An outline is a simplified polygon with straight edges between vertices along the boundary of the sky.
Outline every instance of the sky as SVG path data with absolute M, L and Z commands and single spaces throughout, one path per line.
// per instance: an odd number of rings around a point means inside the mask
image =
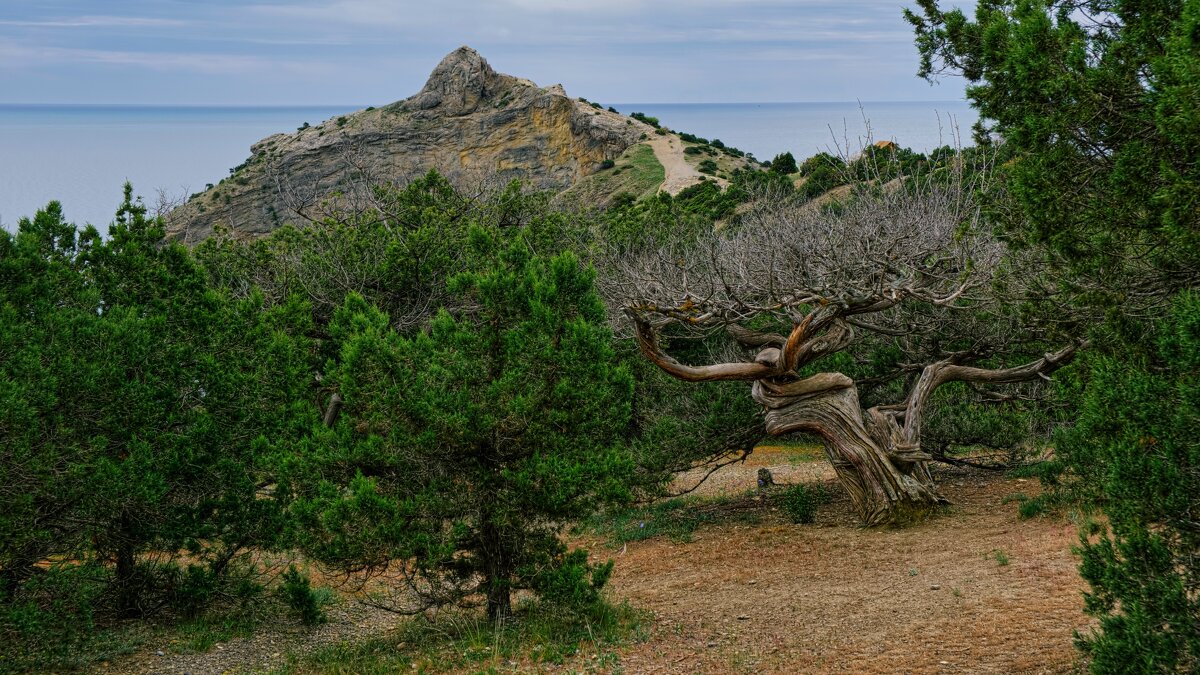
M 441 57 L 464 43 L 475 48 L 499 71 L 528 78 L 544 86 L 560 82 L 571 95 L 608 103 L 661 102 L 665 103 L 961 100 L 963 83 L 953 79 L 931 84 L 915 77 L 918 61 L 910 27 L 901 18 L 902 0 L 355 0 L 0 0 L 0 103 L 166 104 L 171 105 L 373 105 L 401 99 L 417 92 Z

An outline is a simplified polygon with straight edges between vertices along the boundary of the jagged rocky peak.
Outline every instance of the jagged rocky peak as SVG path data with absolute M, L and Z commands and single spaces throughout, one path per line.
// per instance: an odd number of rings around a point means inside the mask
M 478 52 L 464 45 L 450 53 L 435 67 L 421 90 L 412 96 L 381 107 L 349 112 L 318 124 L 268 136 L 252 146 L 251 156 L 217 184 L 195 195 L 168 216 L 168 236 L 190 243 L 206 238 L 219 226 L 239 236 L 260 237 L 287 222 L 301 224 L 324 217 L 372 190 L 371 182 L 403 182 L 433 169 L 464 186 L 501 185 L 515 179 L 540 189 L 564 190 L 598 170 L 655 131 L 641 122 L 566 96 L 561 86 L 537 87 L 532 81 L 496 72 Z
M 447 55 L 434 69 L 421 91 L 405 102 L 405 107 L 414 110 L 427 110 L 437 108 L 441 114 L 454 115 L 468 114 L 476 110 L 481 102 L 490 99 L 516 82 L 516 78 L 497 73 L 478 52 L 467 46 L 462 46 Z

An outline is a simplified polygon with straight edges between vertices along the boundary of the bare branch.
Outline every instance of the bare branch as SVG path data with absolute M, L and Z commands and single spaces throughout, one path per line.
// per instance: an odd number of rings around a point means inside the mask
M 990 369 L 959 365 L 953 358 L 940 361 L 926 366 L 910 393 L 904 413 L 903 439 L 909 443 L 919 443 L 924 408 L 935 390 L 944 384 L 954 381 L 962 381 L 972 383 L 1003 384 L 1022 382 L 1044 377 L 1072 361 L 1078 350 L 1089 345 L 1085 339 L 1068 345 L 1056 352 L 1046 354 L 1041 358 L 1019 366 L 1007 368 Z
M 654 363 L 666 372 L 679 379 L 691 382 L 726 380 L 738 380 L 751 381 L 775 375 L 777 370 L 774 364 L 770 365 L 758 362 L 750 363 L 730 363 L 696 367 L 682 364 L 661 350 L 657 343 L 657 335 L 648 321 L 634 316 L 637 340 L 642 353 Z

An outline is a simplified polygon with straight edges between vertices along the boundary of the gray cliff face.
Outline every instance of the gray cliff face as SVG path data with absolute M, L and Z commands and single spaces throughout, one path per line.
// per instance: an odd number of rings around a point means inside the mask
M 542 89 L 531 81 L 497 73 L 476 51 L 463 46 L 442 59 L 421 91 L 409 98 L 377 109 L 363 110 L 294 132 L 275 134 L 252 145 L 250 158 L 219 184 L 190 199 L 168 216 L 168 237 L 190 243 L 201 240 L 221 225 L 240 237 L 262 237 L 286 222 L 300 223 L 324 216 L 330 209 L 355 203 L 371 186 L 390 181 L 402 182 L 434 168 L 459 184 L 497 186 L 517 178 L 543 189 L 564 189 L 597 170 L 603 161 L 615 158 L 654 130 L 638 121 L 568 98 L 559 85 Z
M 508 89 L 516 82 L 516 78 L 497 74 L 484 59 L 474 50 L 464 46 L 449 55 L 435 68 L 422 91 L 406 101 L 406 107 L 424 112 L 436 109 L 440 116 L 458 116 L 475 112 L 483 101 L 489 99 L 491 94 Z

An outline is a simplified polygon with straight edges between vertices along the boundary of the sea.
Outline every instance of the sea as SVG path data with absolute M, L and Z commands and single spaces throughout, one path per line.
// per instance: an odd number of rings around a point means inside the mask
M 13 232 L 20 217 L 31 216 L 53 199 L 62 203 L 67 219 L 81 225 L 89 222 L 105 232 L 121 200 L 123 183 L 128 181 L 149 206 L 158 202 L 160 195 L 177 200 L 217 182 L 248 157 L 250 146 L 260 138 L 362 109 L 366 105 L 344 105 L 288 107 L 0 104 L 0 226 Z M 783 152 L 792 152 L 798 161 L 822 151 L 851 156 L 870 142 L 889 139 L 923 153 L 943 145 L 969 145 L 969 131 L 977 116 L 964 101 L 855 102 L 678 104 L 654 103 L 612 104 L 621 113 L 641 112 L 659 119 L 667 128 L 721 141 L 766 161 Z

